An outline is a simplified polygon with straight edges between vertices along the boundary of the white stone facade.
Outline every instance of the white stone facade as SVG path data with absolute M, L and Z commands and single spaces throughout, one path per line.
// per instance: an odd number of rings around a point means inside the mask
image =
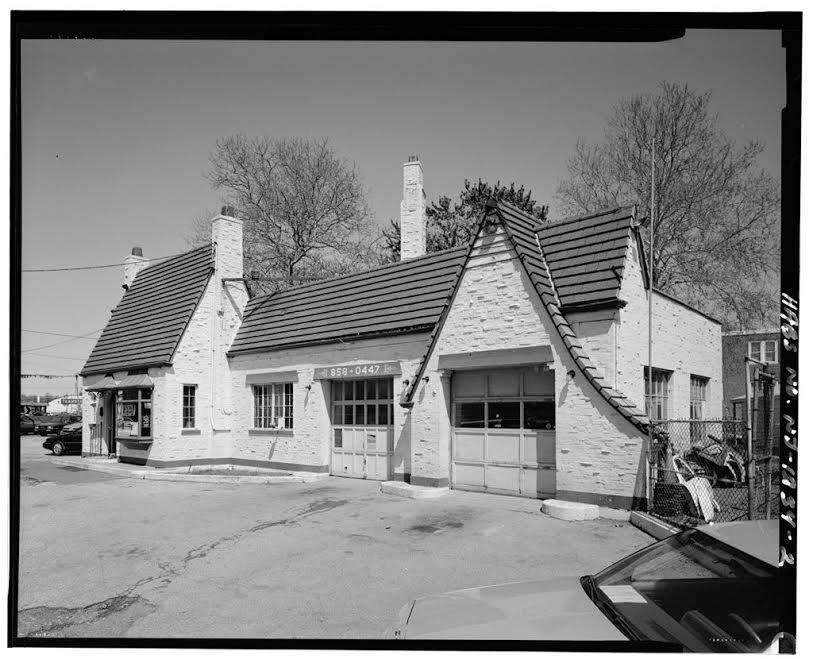
M 332 432 L 330 381 L 314 378 L 317 367 L 396 361 L 402 374 L 394 378 L 394 444 L 389 477 L 424 485 L 447 486 L 450 480 L 452 447 L 450 371 L 442 366 L 445 357 L 471 353 L 472 359 L 490 359 L 486 368 L 506 366 L 499 352 L 545 349 L 550 356 L 545 365 L 553 374 L 556 416 L 555 439 L 556 498 L 627 508 L 646 496 L 646 436 L 598 393 L 572 358 L 503 229 L 478 237 L 429 355 L 430 333 L 350 341 L 232 356 L 226 354 L 238 328 L 248 298 L 242 277 L 242 227 L 238 221 L 222 216 L 212 221 L 216 268 L 173 357 L 173 366 L 148 370 L 153 382 L 153 442 L 144 456 L 148 463 L 161 466 L 214 462 L 325 472 L 331 468 Z M 619 294 L 625 306 L 570 314 L 567 318 L 583 347 L 608 384 L 644 408 L 644 367 L 647 362 L 647 293 L 635 241 L 631 241 Z M 654 367 L 670 370 L 670 417 L 688 417 L 690 375 L 708 378 L 708 417 L 720 417 L 722 396 L 720 324 L 657 292 L 653 298 L 654 334 Z M 293 429 L 255 429 L 253 387 L 258 376 L 293 384 Z M 182 392 L 184 384 L 197 386 L 196 428 L 182 429 Z M 426 360 L 411 406 L 398 404 L 418 375 L 424 356 Z M 94 419 L 91 395 L 85 394 L 85 422 Z M 418 161 L 407 163 L 411 172 L 421 173 Z M 408 211 L 422 213 L 422 201 Z

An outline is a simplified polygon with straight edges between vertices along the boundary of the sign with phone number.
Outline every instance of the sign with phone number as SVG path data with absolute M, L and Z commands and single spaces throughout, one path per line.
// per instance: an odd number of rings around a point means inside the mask
M 401 371 L 399 362 L 381 362 L 379 363 L 338 365 L 329 367 L 316 368 L 314 372 L 314 379 L 358 379 L 380 377 L 401 376 Z

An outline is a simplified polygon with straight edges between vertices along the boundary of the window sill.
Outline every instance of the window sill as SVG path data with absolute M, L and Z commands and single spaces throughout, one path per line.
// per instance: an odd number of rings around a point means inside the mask
M 181 435 L 200 435 L 201 433 L 201 429 L 193 428 L 184 428 L 182 429 L 181 430 Z
M 293 429 L 253 428 L 248 429 L 248 435 L 270 435 L 293 436 L 294 432 Z
M 114 437 L 115 441 L 119 442 L 142 443 L 152 443 L 153 439 L 150 437 Z

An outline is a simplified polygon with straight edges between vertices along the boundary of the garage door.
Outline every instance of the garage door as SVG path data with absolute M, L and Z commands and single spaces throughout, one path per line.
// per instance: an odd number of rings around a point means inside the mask
M 452 484 L 456 488 L 532 497 L 556 495 L 554 375 L 552 371 L 531 367 L 522 369 L 497 369 L 485 371 L 456 371 L 452 379 L 453 407 Z
M 335 380 L 331 382 L 332 398 L 332 431 L 331 474 L 339 476 L 385 480 L 390 478 L 390 466 L 394 441 L 393 418 L 393 378 L 375 378 L 360 380 Z

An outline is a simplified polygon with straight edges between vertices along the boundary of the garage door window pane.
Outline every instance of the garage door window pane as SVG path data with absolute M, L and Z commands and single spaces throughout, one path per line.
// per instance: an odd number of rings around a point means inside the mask
M 353 405 L 344 405 L 344 425 L 353 425 Z
M 344 391 L 344 400 L 354 400 L 354 381 L 343 381 Z
M 355 382 L 355 400 L 365 400 L 365 380 L 359 380 Z
M 520 373 L 516 371 L 498 371 L 488 374 L 488 396 L 519 396 Z
M 485 405 L 481 402 L 473 402 L 469 403 L 455 403 L 455 426 L 463 428 L 481 428 L 485 427 L 484 421 L 485 417 Z
M 538 372 L 531 370 L 524 372 L 524 396 L 552 396 L 554 393 L 554 372 L 550 370 L 546 371 L 540 368 Z
M 517 400 L 516 402 L 489 402 L 488 407 L 488 428 L 520 428 L 520 404 Z
M 339 405 L 334 405 L 333 410 L 333 423 L 336 425 L 342 425 L 342 416 L 343 406 Z
M 334 448 L 342 448 L 343 444 L 342 437 L 342 428 L 334 429 Z
M 555 429 L 555 405 L 554 401 L 526 401 L 524 404 L 524 428 L 529 429 L 541 430 L 548 429 Z
M 365 407 L 362 403 L 362 405 L 355 405 L 355 425 L 363 425 L 365 422 Z
M 376 425 L 376 405 L 372 404 L 368 404 L 366 407 L 366 425 Z
M 388 425 L 389 421 L 388 420 L 388 405 L 384 404 L 378 404 L 378 425 Z

